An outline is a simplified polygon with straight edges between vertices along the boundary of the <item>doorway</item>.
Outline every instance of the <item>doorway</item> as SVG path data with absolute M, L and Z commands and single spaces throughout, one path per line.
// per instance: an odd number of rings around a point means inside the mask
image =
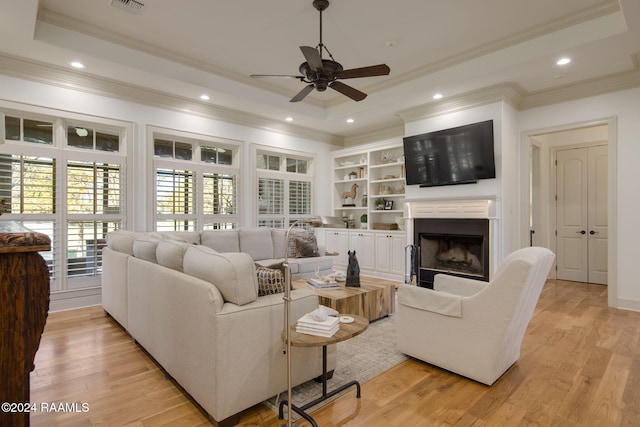
M 559 148 L 555 150 L 556 202 L 556 258 L 558 279 L 607 285 L 608 201 L 608 165 L 607 144 L 601 144 L 574 148 Z
M 523 132 L 521 142 L 521 169 L 528 179 L 523 180 L 521 188 L 522 195 L 521 246 L 530 245 L 530 233 L 532 224 L 537 224 L 532 244 L 549 248 L 557 254 L 556 239 L 556 184 L 555 151 L 559 149 L 581 148 L 591 145 L 606 145 L 608 154 L 607 180 L 608 194 L 607 207 L 608 219 L 607 224 L 606 257 L 600 255 L 599 260 L 607 265 L 608 303 L 611 307 L 617 306 L 617 276 L 615 267 L 617 238 L 617 222 L 615 212 L 617 197 L 616 155 L 617 151 L 617 122 L 615 117 L 585 122 L 533 130 Z M 532 180 L 539 186 L 537 191 L 532 192 Z M 557 278 L 555 267 L 549 275 L 553 278 Z M 587 233 L 591 230 L 585 229 Z

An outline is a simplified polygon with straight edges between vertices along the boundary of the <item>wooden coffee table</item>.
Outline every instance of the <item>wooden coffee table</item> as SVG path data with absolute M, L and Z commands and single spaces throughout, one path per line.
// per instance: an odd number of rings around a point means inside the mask
M 334 309 L 340 313 L 359 315 L 371 321 L 387 316 L 395 311 L 395 306 L 394 302 L 396 283 L 373 278 L 361 276 L 360 279 L 361 287 L 345 287 L 343 282 L 339 282 L 340 289 L 319 290 L 308 284 L 305 279 L 299 279 L 292 282 L 293 289 L 311 289 L 317 293 L 320 304 Z

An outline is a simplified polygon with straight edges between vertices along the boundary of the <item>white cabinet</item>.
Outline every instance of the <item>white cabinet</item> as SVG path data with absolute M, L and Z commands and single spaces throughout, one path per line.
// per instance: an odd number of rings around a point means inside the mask
M 340 253 L 333 258 L 333 268 L 338 271 L 345 271 L 348 263 L 348 251 L 355 251 L 361 272 L 364 275 L 399 281 L 403 280 L 404 272 L 406 237 L 404 232 L 395 231 L 369 231 L 349 229 L 334 229 L 326 228 L 322 229 L 323 235 L 323 241 L 327 251 Z
M 371 271 L 375 269 L 375 262 L 374 258 L 375 254 L 374 247 L 375 243 L 374 238 L 374 233 L 367 232 L 349 231 L 349 249 L 353 251 L 355 250 L 360 270 L 366 270 Z
M 325 229 L 325 245 L 326 251 L 340 254 L 334 257 L 333 262 L 334 267 L 346 267 L 348 262 L 348 257 L 347 253 L 349 249 L 349 232 L 346 230 L 343 231 L 339 230 Z
M 377 233 L 375 240 L 375 271 L 381 273 L 387 273 L 392 275 L 401 277 L 404 273 L 406 239 L 404 233 Z

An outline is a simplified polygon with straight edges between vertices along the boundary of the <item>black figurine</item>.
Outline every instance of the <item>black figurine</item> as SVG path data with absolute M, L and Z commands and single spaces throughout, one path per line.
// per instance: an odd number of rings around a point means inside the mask
M 346 278 L 345 286 L 350 287 L 360 287 L 360 271 L 358 261 L 356 255 L 356 250 L 352 251 L 348 251 L 349 258 L 348 263 Z

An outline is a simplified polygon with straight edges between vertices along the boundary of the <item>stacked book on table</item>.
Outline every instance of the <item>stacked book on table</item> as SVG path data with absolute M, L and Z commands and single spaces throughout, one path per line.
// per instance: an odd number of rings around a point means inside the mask
M 327 316 L 326 320 L 319 321 L 314 319 L 309 313 L 297 320 L 296 328 L 295 332 L 324 337 L 331 337 L 338 331 L 340 326 L 338 317 Z
M 326 280 L 314 278 L 309 278 L 311 279 L 307 279 L 307 282 L 312 288 L 320 290 L 341 289 L 340 284 L 339 286 L 335 280 Z

